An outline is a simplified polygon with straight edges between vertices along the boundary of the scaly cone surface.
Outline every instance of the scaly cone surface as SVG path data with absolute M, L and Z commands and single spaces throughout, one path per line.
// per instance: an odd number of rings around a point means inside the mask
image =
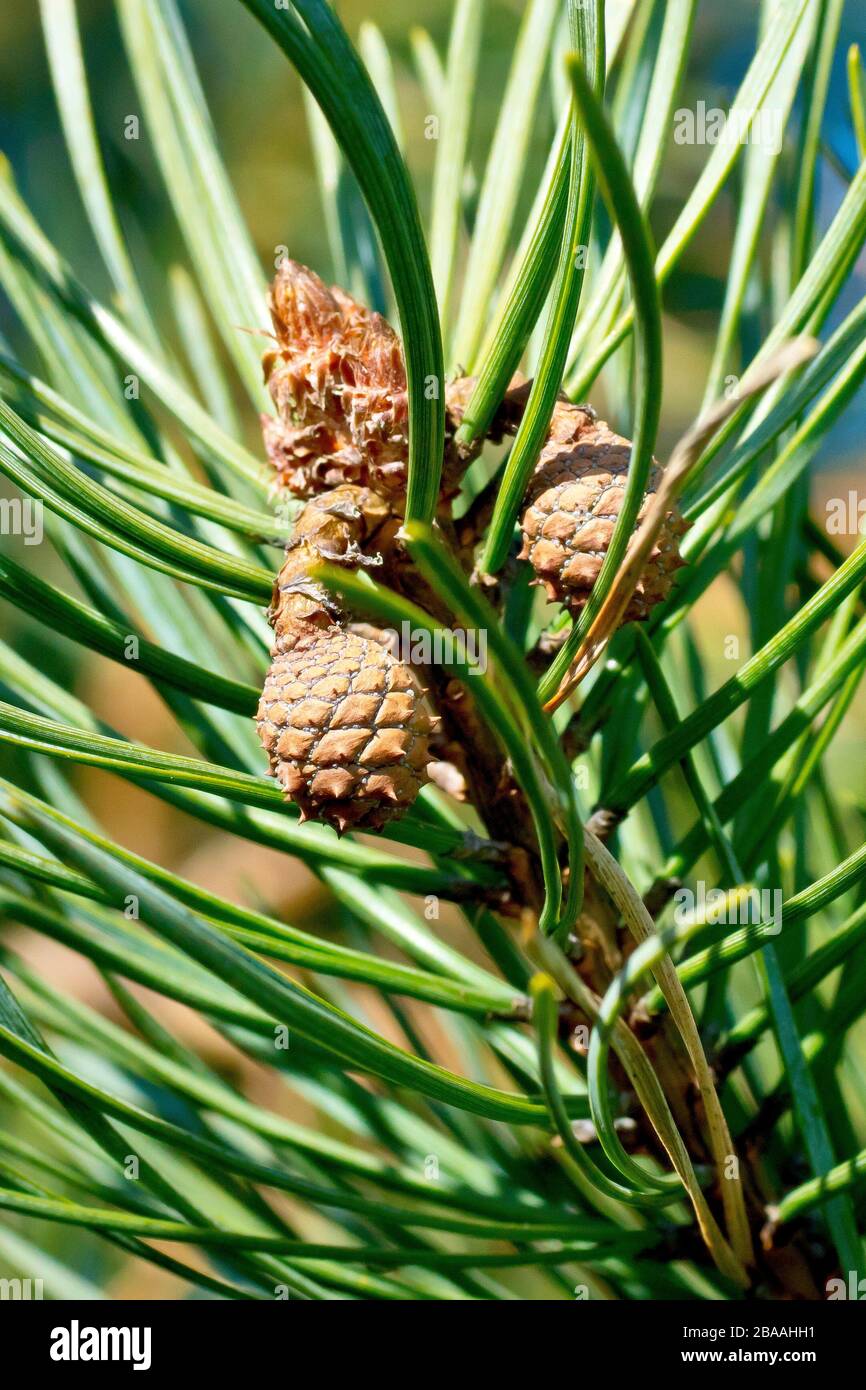
M 384 646 L 334 625 L 299 636 L 290 650 L 276 652 L 265 683 L 258 714 L 259 735 L 270 757 L 273 773 L 288 796 L 299 806 L 303 816 L 325 821 L 341 832 L 349 828 L 377 830 L 410 807 L 427 778 L 431 721 L 421 705 L 411 670 L 392 659 Z
M 377 830 L 409 808 L 427 779 L 428 747 L 432 723 L 411 670 L 395 659 L 382 643 L 347 631 L 331 597 L 309 577 L 314 564 L 323 560 L 349 565 L 358 564 L 364 542 L 387 538 L 391 515 L 381 497 L 365 488 L 345 485 L 309 502 L 300 516 L 275 587 L 270 615 L 275 635 L 270 666 L 257 713 L 258 731 L 276 779 L 306 817 L 328 822 L 341 833 L 351 827 Z
M 632 446 L 586 409 L 563 401 L 555 406 L 550 432 L 527 492 L 527 505 L 521 523 L 523 544 L 519 559 L 528 560 L 550 598 L 563 604 L 573 613 L 579 612 L 588 600 L 603 563 L 622 504 Z M 682 564 L 678 543 L 688 526 L 676 510 L 670 511 L 622 621 L 643 620 L 670 592 L 674 574 Z M 658 484 L 661 470 L 654 466 L 638 519 L 643 517 Z

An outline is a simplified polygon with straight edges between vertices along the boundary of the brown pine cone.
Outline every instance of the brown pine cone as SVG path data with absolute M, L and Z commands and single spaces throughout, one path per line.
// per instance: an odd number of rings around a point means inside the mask
M 395 522 L 386 501 L 369 489 L 345 484 L 309 501 L 299 516 L 275 588 L 269 616 L 275 633 L 272 658 L 256 717 L 259 734 L 274 774 L 289 798 L 298 803 L 303 817 L 330 822 L 340 833 L 351 826 L 374 830 L 405 812 L 427 780 L 428 738 L 433 725 L 411 670 L 397 660 L 381 640 L 346 630 L 334 599 L 311 577 L 312 568 L 323 559 L 351 567 L 374 560 L 362 547 L 387 547 Z
M 428 744 L 431 725 L 410 669 L 395 660 L 381 643 L 354 635 L 338 625 L 303 633 L 288 650 L 277 650 L 267 676 L 257 715 L 259 734 L 270 759 L 271 770 L 289 797 L 299 805 L 302 820 L 310 817 L 330 823 L 341 833 L 348 828 L 376 829 L 405 812 L 427 780 Z
M 632 445 L 583 408 L 562 402 L 555 407 L 551 430 L 531 482 L 521 526 L 524 543 L 519 557 L 530 562 L 549 596 L 577 614 L 586 604 L 603 563 L 622 504 Z M 677 542 L 688 526 L 675 508 L 669 513 L 624 617 L 624 622 L 645 619 L 656 604 L 668 596 L 675 571 L 682 565 Z M 642 519 L 660 479 L 660 469 L 654 466 L 638 519 Z

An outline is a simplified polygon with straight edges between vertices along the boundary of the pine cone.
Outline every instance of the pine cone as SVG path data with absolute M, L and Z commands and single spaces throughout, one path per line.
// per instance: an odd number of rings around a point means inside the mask
M 408 809 L 427 779 L 428 736 L 432 728 L 410 669 L 395 661 L 383 645 L 332 625 L 322 630 L 310 629 L 287 651 L 276 651 L 265 684 L 257 715 L 259 734 L 270 759 L 271 770 L 289 797 L 300 806 L 301 817 L 327 821 L 341 833 L 351 827 L 376 830 Z
M 344 485 L 307 503 L 297 521 L 276 585 L 269 615 L 275 635 L 270 666 L 257 713 L 258 731 L 275 777 L 306 818 L 325 820 L 341 832 L 351 827 L 376 830 L 408 809 L 427 779 L 428 738 L 433 726 L 412 671 L 397 660 L 382 640 L 345 630 L 335 600 L 311 577 L 311 569 L 323 559 L 347 566 L 375 562 L 361 547 L 387 543 L 395 522 L 384 499 L 366 488 Z
M 527 494 L 527 506 L 522 519 L 523 546 L 519 557 L 530 562 L 550 598 L 566 605 L 573 614 L 579 612 L 587 601 L 602 566 L 622 503 L 632 446 L 584 408 L 560 402 L 555 408 L 550 435 L 542 452 Z M 624 618 L 624 622 L 645 619 L 653 607 L 669 594 L 674 572 L 682 565 L 677 542 L 688 527 L 676 510 L 670 511 Z M 660 479 L 660 469 L 654 466 L 638 519 L 642 518 Z

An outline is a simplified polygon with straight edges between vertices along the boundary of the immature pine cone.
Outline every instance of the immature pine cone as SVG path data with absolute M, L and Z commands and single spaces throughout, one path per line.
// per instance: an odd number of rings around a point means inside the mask
M 311 568 L 322 559 L 351 566 L 365 561 L 362 545 L 386 543 L 394 519 L 380 496 L 366 488 L 346 484 L 310 501 L 299 516 L 275 588 L 270 615 L 275 634 L 272 656 L 257 714 L 258 731 L 276 779 L 301 811 L 302 817 L 330 822 L 340 833 L 352 827 L 376 830 L 408 809 L 427 779 L 428 739 L 432 725 L 411 670 L 399 662 L 381 642 L 346 631 L 334 601 L 310 577 Z
M 519 557 L 530 562 L 550 597 L 577 614 L 586 604 L 603 563 L 621 507 L 632 445 L 585 409 L 562 401 L 555 408 L 551 430 L 528 489 L 526 510 L 521 523 L 523 546 Z M 677 542 L 688 527 L 675 508 L 669 513 L 624 617 L 623 622 L 645 619 L 656 604 L 668 596 L 675 571 L 682 565 Z M 653 467 L 638 520 L 643 517 L 660 479 L 660 469 Z
M 393 659 L 384 646 L 334 625 L 302 635 L 289 651 L 276 651 L 265 684 L 257 716 L 260 736 L 270 759 L 273 773 L 289 797 L 299 805 L 302 817 L 328 821 L 341 833 L 351 827 L 376 830 L 409 808 L 427 778 L 429 718 L 424 710 L 410 669 Z

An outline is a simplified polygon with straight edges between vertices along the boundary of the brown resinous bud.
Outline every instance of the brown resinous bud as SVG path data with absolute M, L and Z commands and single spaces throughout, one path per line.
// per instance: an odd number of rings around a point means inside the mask
M 338 287 L 328 288 L 313 271 L 287 258 L 281 264 L 270 291 L 269 303 L 276 344 L 262 357 L 265 377 L 278 417 L 262 416 L 264 441 L 279 489 L 304 499 L 343 483 L 371 486 L 391 498 L 396 509 L 400 511 L 406 488 L 408 460 L 408 388 L 401 344 L 391 325 L 380 315 L 359 304 Z M 455 494 L 468 460 L 452 449 L 451 438 L 469 387 L 465 380 L 446 384 L 444 389 L 447 432 L 441 491 L 444 499 Z

